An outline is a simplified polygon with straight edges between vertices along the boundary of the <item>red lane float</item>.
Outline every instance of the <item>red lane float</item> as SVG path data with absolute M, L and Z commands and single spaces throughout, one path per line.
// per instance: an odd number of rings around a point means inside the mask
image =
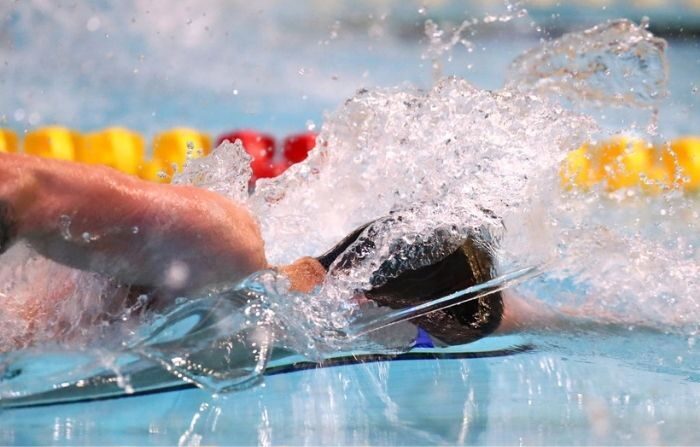
M 124 172 L 157 182 L 168 182 L 176 169 L 181 169 L 187 159 L 206 155 L 210 152 L 211 144 L 208 135 L 190 128 L 175 128 L 156 134 L 152 141 L 153 155 L 151 159 L 145 160 L 145 140 L 136 132 L 122 128 L 109 128 L 82 135 L 73 130 L 56 126 L 51 126 L 38 129 L 28 133 L 24 140 L 24 152 L 36 155 L 110 166 Z M 252 157 L 251 164 L 252 172 L 251 184 L 260 178 L 270 178 L 278 176 L 291 166 L 306 159 L 316 144 L 316 133 L 305 132 L 289 135 L 279 144 L 272 135 L 250 129 L 242 129 L 223 134 L 216 141 L 217 146 L 224 141 L 234 142 L 240 140 L 245 150 Z M 0 152 L 14 152 L 19 150 L 16 134 L 10 130 L 0 128 Z
M 303 161 L 308 157 L 308 153 L 315 147 L 316 141 L 316 134 L 312 132 L 307 132 L 305 133 L 297 134 L 289 136 L 283 141 L 283 152 L 285 159 L 293 163 L 297 163 Z
M 217 140 L 216 147 L 225 141 L 233 143 L 237 140 L 240 140 L 245 150 L 254 160 L 263 159 L 272 159 L 274 155 L 276 143 L 275 138 L 268 134 L 251 130 L 240 130 L 221 135 Z
M 252 157 L 251 166 L 253 172 L 251 184 L 260 178 L 272 178 L 281 174 L 290 166 L 303 160 L 308 156 L 308 152 L 315 146 L 315 133 L 302 133 L 289 136 L 284 140 L 282 154 L 279 153 L 275 138 L 268 134 L 251 130 L 238 130 L 221 135 L 217 140 L 217 146 L 225 141 L 234 142 L 239 139 L 247 153 Z
M 217 146 L 226 141 L 233 143 L 239 139 L 247 153 L 252 157 L 251 166 L 253 172 L 251 182 L 252 184 L 259 178 L 270 178 L 277 175 L 275 168 L 274 158 L 276 145 L 275 138 L 270 135 L 252 130 L 240 130 L 224 134 L 217 139 Z

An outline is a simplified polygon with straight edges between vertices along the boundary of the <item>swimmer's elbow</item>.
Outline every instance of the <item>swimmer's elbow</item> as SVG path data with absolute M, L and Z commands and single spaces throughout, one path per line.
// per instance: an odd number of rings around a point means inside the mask
M 194 257 L 200 257 L 217 276 L 225 276 L 229 279 L 240 279 L 252 273 L 268 267 L 263 241 L 259 226 L 253 216 L 242 206 L 215 193 L 191 187 L 179 188 L 183 195 L 179 201 L 179 221 L 181 240 L 185 239 L 189 241 L 181 249 L 189 252 Z

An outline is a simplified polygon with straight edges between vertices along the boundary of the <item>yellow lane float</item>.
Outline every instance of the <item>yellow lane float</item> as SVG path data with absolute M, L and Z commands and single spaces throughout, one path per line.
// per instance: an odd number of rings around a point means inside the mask
M 153 158 L 160 161 L 168 164 L 168 173 L 172 174 L 175 165 L 179 170 L 189 158 L 197 158 L 208 154 L 211 150 L 211 140 L 209 136 L 192 129 L 186 128 L 176 128 L 156 135 L 153 141 Z
M 597 165 L 600 177 L 604 181 L 607 191 L 613 191 L 624 188 L 637 187 L 653 192 L 668 184 L 669 177 L 667 171 L 660 166 L 658 153 L 650 144 L 639 138 L 620 136 L 616 136 L 597 147 Z
M 81 151 L 83 142 L 81 136 L 76 132 L 66 128 L 58 126 L 51 126 L 38 129 L 27 134 L 24 140 L 24 152 L 33 155 L 65 160 L 74 160 L 77 153 Z
M 157 159 L 152 159 L 154 160 L 142 161 L 139 165 L 137 174 L 141 179 L 153 181 L 160 183 L 169 183 L 171 176 L 169 173 L 170 167 L 167 163 Z
M 598 173 L 594 170 L 590 152 L 588 145 L 584 145 L 579 149 L 569 152 L 563 163 L 560 171 L 560 175 L 562 184 L 566 189 L 579 188 L 587 189 L 597 183 L 600 179 Z
M 662 159 L 667 169 L 671 174 L 672 181 L 676 187 L 682 187 L 690 191 L 695 191 L 700 189 L 700 137 L 686 136 L 674 140 L 669 144 L 662 148 Z
M 17 151 L 17 135 L 12 131 L 8 129 L 0 129 L 0 152 L 11 153 Z
M 76 155 L 76 161 L 94 164 L 104 164 L 125 173 L 136 175 L 143 160 L 145 149 L 144 139 L 137 133 L 121 127 L 112 127 L 100 131 L 87 134 L 84 138 L 84 143 Z
M 617 136 L 596 145 L 585 144 L 580 148 L 569 153 L 563 163 L 560 172 L 562 185 L 567 189 L 577 188 L 585 190 L 600 183 L 609 191 L 637 187 L 648 193 L 657 193 L 664 189 L 681 188 L 691 191 L 700 189 L 700 137 L 684 137 L 675 140 L 661 148 L 656 148 L 639 138 L 622 136 Z

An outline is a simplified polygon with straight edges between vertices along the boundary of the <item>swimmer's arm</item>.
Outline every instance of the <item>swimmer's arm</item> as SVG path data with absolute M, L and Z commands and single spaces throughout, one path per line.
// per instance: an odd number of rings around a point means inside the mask
M 267 267 L 262 239 L 256 222 L 246 209 L 214 193 L 193 187 L 158 184 L 144 181 L 109 168 L 40 158 L 18 154 L 0 154 L 0 231 L 0 239 L 4 235 L 6 240 L 0 247 L 0 252 L 17 239 L 25 239 L 43 255 L 67 265 L 112 276 L 125 283 L 165 288 L 178 292 L 192 291 L 207 285 L 238 280 L 253 272 Z
M 561 324 L 562 317 L 556 312 L 548 306 L 538 301 L 530 300 L 524 298 L 510 291 L 502 291 L 504 305 L 502 318 L 495 334 L 507 334 L 521 331 L 532 330 L 539 330 L 548 328 L 557 327 Z
M 605 311 L 598 306 L 589 306 L 585 305 L 577 307 L 572 306 L 556 307 L 556 308 L 534 298 L 521 296 L 511 291 L 504 291 L 503 295 L 504 309 L 503 317 L 495 334 L 506 334 L 525 331 L 544 332 L 598 331 L 624 327 L 646 328 L 652 330 L 656 329 L 643 321 L 617 315 Z

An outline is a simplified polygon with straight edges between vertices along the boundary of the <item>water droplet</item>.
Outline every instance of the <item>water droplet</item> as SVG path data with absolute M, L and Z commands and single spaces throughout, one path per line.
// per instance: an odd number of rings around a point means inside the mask
M 33 112 L 29 114 L 28 120 L 28 124 L 29 124 L 33 126 L 38 124 L 41 120 L 41 116 L 38 112 Z
M 91 32 L 94 32 L 98 30 L 101 26 L 101 22 L 100 18 L 96 16 L 91 16 L 86 23 L 86 29 Z
M 20 122 L 24 120 L 26 115 L 24 110 L 20 108 L 18 109 L 16 109 L 13 116 L 14 116 L 14 119 L 18 122 Z
M 72 236 L 70 230 L 71 221 L 71 217 L 67 215 L 61 215 L 59 218 L 59 227 L 61 235 L 63 239 L 68 241 L 72 239 Z

